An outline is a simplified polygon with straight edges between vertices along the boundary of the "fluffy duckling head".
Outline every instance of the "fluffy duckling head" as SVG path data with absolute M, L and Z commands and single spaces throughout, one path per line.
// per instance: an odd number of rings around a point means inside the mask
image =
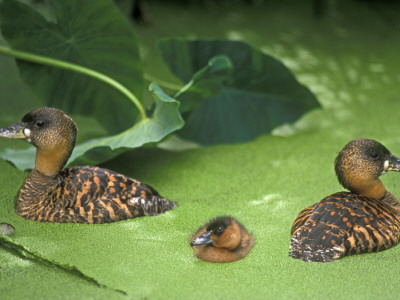
M 400 171 L 400 160 L 396 157 L 385 147 L 377 141 L 363 138 L 354 140 L 348 143 L 341 151 L 338 155 L 335 161 L 335 169 L 339 182 L 347 189 L 354 193 L 377 199 L 383 198 L 386 190 L 384 186 L 378 177 L 389 171 Z
M 24 140 L 34 145 L 37 149 L 36 155 L 35 168 L 45 175 L 50 176 L 54 176 L 65 164 L 70 156 L 75 145 L 77 131 L 77 127 L 70 117 L 58 109 L 45 107 L 36 109 L 25 115 L 20 122 L 12 125 L 6 128 L 0 129 L 0 137 L 20 139 Z
M 246 256 L 252 248 L 254 243 L 254 239 L 238 221 L 231 217 L 219 217 L 212 220 L 203 226 L 191 237 L 191 241 L 190 243 L 194 250 L 197 257 L 205 261 L 216 262 L 230 262 L 238 260 Z

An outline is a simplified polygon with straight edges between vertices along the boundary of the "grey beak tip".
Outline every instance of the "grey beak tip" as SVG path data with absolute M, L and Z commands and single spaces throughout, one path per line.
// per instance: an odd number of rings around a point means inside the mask
M 205 244 L 208 244 L 212 242 L 213 240 L 211 238 L 212 231 L 209 231 L 205 232 L 196 238 L 192 241 L 191 241 L 190 245 L 193 246 L 197 246 Z

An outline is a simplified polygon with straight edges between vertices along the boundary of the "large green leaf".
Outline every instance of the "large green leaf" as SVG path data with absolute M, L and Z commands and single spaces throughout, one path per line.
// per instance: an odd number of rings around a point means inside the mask
M 291 72 L 279 61 L 242 42 L 223 40 L 199 40 L 189 41 L 173 38 L 165 38 L 158 43 L 164 60 L 174 74 L 184 82 L 188 82 L 196 72 L 204 67 L 213 56 L 220 55 L 227 55 L 233 64 L 232 80 L 221 81 L 221 92 L 217 95 L 206 98 L 200 106 L 192 111 L 185 119 L 187 125 L 178 133 L 183 137 L 205 144 L 241 142 L 252 139 L 263 133 L 267 133 L 280 124 L 295 121 L 309 110 L 321 106 L 309 89 L 299 83 Z M 185 97 L 183 92 L 178 98 Z
M 68 163 L 73 165 L 84 164 L 95 165 L 106 161 L 131 148 L 136 148 L 148 143 L 157 142 L 170 133 L 181 128 L 184 122 L 179 112 L 179 102 L 165 94 L 162 90 L 155 82 L 150 85 L 150 90 L 153 94 L 155 101 L 155 107 L 152 116 L 138 123 L 122 133 L 112 136 L 90 140 L 76 146 Z M 21 169 L 32 169 L 34 165 L 34 158 L 35 148 L 31 147 L 23 150 L 17 150 L 7 149 L 0 153 L 0 157 L 9 161 Z
M 182 113 L 193 110 L 203 102 L 204 98 L 210 97 L 221 93 L 222 83 L 231 79 L 232 72 L 233 68 L 231 60 L 226 55 L 220 55 L 211 58 L 205 66 L 195 73 L 193 75 L 191 79 L 174 97 L 179 97 L 181 104 L 180 110 Z
M 103 73 L 113 78 L 125 86 L 136 95 L 141 95 L 143 83 L 141 63 L 138 52 L 138 47 L 130 25 L 109 0 L 74 0 L 62 1 L 52 0 L 48 1 L 55 22 L 47 20 L 32 8 L 14 0 L 4 0 L 0 5 L 0 17 L 2 34 L 12 48 L 66 61 L 90 68 Z M 68 113 L 92 115 L 101 122 L 108 132 L 114 134 L 132 126 L 137 117 L 138 113 L 134 105 L 118 91 L 97 80 L 74 72 L 26 62 L 18 60 L 18 65 L 22 79 L 44 100 L 44 105 L 60 108 Z M 11 101 L 5 98 L 1 101 Z

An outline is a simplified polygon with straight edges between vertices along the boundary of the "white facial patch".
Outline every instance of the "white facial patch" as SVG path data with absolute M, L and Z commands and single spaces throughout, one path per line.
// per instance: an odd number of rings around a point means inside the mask
M 29 138 L 31 133 L 31 130 L 27 128 L 24 128 L 23 133 L 27 138 Z
M 389 160 L 386 160 L 384 163 L 384 168 L 382 174 L 384 174 L 388 171 L 389 165 Z
M 24 128 L 23 133 L 27 138 L 26 141 L 30 143 L 31 143 L 31 137 L 30 139 L 31 130 L 27 128 Z

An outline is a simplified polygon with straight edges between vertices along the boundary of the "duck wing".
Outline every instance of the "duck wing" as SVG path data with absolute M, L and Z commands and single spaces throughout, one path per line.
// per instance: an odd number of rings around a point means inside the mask
M 295 220 L 292 225 L 291 231 L 291 235 L 293 235 L 297 230 L 301 228 L 310 217 L 314 208 L 315 205 L 312 205 L 302 210 L 297 216 Z
M 379 201 L 347 192 L 341 192 L 329 196 L 312 206 L 311 215 L 308 207 L 299 214 L 305 216 L 302 218 L 297 218 L 294 224 L 299 224 L 297 231 L 295 229 L 290 246 L 291 250 L 289 256 L 307 261 L 328 262 L 346 255 L 384 250 L 397 244 L 399 239 L 400 223 L 399 219 L 394 210 L 387 205 Z
M 37 221 L 48 222 L 95 223 L 106 223 L 144 216 L 154 216 L 176 207 L 175 203 L 164 198 L 153 188 L 136 180 L 106 169 L 95 167 L 84 166 L 82 167 L 72 167 L 64 170 L 59 174 L 58 183 L 50 189 L 45 197 L 48 201 L 36 219 Z

